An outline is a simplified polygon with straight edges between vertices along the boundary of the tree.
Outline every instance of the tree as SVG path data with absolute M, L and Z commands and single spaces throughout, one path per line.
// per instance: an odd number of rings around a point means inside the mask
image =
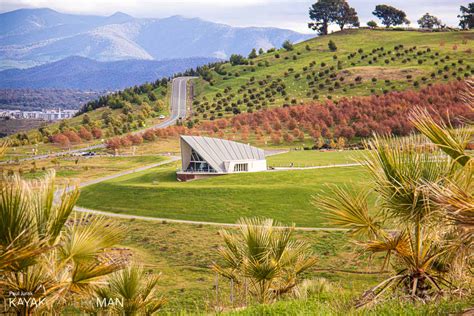
M 249 59 L 253 59 L 257 57 L 256 49 L 254 48 L 253 48 L 248 56 Z
M 328 47 L 330 51 L 335 52 L 333 51 L 337 51 L 337 47 L 334 41 L 332 40 L 331 39 L 328 43 Z
M 259 51 L 258 49 L 258 54 L 261 55 L 264 53 L 263 48 L 260 47 Z
M 289 40 L 285 40 L 282 45 L 283 48 L 288 51 L 292 51 L 294 49 L 293 45 Z
M 84 114 L 82 121 L 82 124 L 87 125 L 91 123 L 90 116 L 89 118 L 88 114 Z
M 356 27 L 360 25 L 356 10 L 354 8 L 350 7 L 348 3 L 345 1 L 338 1 L 337 4 L 337 8 L 335 12 L 334 18 L 334 22 L 339 26 L 342 31 L 346 25 L 350 25 Z
M 233 66 L 238 65 L 245 64 L 245 59 L 242 55 L 236 54 L 232 54 L 229 60 L 230 62 Z
M 463 29 L 473 29 L 474 27 L 474 2 L 470 2 L 467 7 L 465 6 L 461 6 L 460 8 L 461 14 L 457 16 L 460 20 L 459 26 Z
M 383 25 L 387 27 L 410 23 L 406 17 L 406 13 L 403 11 L 387 5 L 377 5 L 374 10 L 372 14 L 381 20 Z
M 371 28 L 375 28 L 377 27 L 377 23 L 375 21 L 371 20 L 372 21 L 367 22 L 367 26 L 369 26 Z
M 82 126 L 79 131 L 79 137 L 83 139 L 84 140 L 88 141 L 92 140 L 93 137 L 92 133 L 83 126 Z
M 316 31 L 322 35 L 328 35 L 328 28 L 329 24 L 333 22 L 335 17 L 338 6 L 344 0 L 319 0 L 315 3 L 309 8 L 309 18 L 315 22 L 308 23 L 308 27 Z
M 239 228 L 236 232 L 225 230 L 219 232 L 225 243 L 226 247 L 220 247 L 218 251 L 221 256 L 223 264 L 214 263 L 212 267 L 214 271 L 231 280 L 240 288 L 248 287 L 248 291 L 255 297 L 258 302 L 263 304 L 272 302 L 281 296 L 292 291 L 301 282 L 300 275 L 315 264 L 315 259 L 308 243 L 294 239 L 294 227 L 285 227 L 272 219 L 244 218 L 238 221 Z
M 421 17 L 417 22 L 421 28 L 428 29 L 432 29 L 435 27 L 441 27 L 442 23 L 441 20 L 436 17 L 431 15 L 428 13 L 427 13 Z

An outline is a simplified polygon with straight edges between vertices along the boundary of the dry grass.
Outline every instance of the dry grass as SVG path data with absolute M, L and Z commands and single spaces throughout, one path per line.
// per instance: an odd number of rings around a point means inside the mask
M 338 78 L 344 77 L 346 81 L 353 82 L 356 77 L 360 76 L 364 80 L 371 80 L 372 78 L 376 78 L 379 80 L 389 80 L 394 81 L 401 80 L 405 80 L 407 75 L 411 75 L 415 78 L 424 74 L 425 73 L 422 69 L 414 68 L 392 68 L 377 66 L 365 66 L 363 67 L 354 67 L 348 68 L 342 71 L 338 74 Z

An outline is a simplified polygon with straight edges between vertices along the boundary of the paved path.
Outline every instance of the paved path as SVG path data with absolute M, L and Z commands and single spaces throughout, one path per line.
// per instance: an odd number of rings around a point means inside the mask
M 342 164 L 324 165 L 320 166 L 302 167 L 272 167 L 274 168 L 267 171 L 283 171 L 302 170 L 320 169 L 333 168 L 349 167 L 356 166 L 360 166 L 365 165 L 362 163 L 345 163 L 347 164 Z
M 107 212 L 85 208 L 77 206 L 73 209 L 78 212 L 87 213 L 104 216 L 125 219 L 135 219 L 148 221 L 176 223 L 196 225 L 205 225 L 223 227 L 239 227 L 239 224 L 224 223 L 201 221 L 183 220 L 164 218 L 153 217 L 134 215 Z M 80 184 L 80 187 L 84 187 L 126 175 L 138 172 L 162 165 L 177 161 L 181 158 L 174 156 L 170 159 L 157 163 L 121 172 L 116 174 L 85 182 Z M 339 228 L 317 227 L 296 227 L 295 230 L 306 231 L 348 231 L 347 229 Z M 345 166 L 344 164 L 339 166 Z
M 239 227 L 239 224 L 223 223 L 201 221 L 181 220 L 165 218 L 152 217 L 133 215 L 124 214 L 107 212 L 89 209 L 84 208 L 76 206 L 75 211 L 94 214 L 95 215 L 99 215 L 123 219 L 135 219 L 142 220 L 159 222 L 176 223 L 182 224 L 201 225 L 205 225 L 223 227 Z M 295 230 L 306 231 L 348 231 L 347 229 L 339 228 L 312 227 L 311 227 L 295 227 Z
M 196 77 L 178 77 L 173 79 L 172 84 L 172 88 L 170 104 L 171 110 L 171 116 L 165 120 L 159 123 L 138 131 L 135 131 L 134 134 L 142 133 L 149 129 L 164 128 L 175 124 L 177 120 L 186 117 L 187 103 L 187 82 Z M 88 151 L 105 147 L 105 144 L 97 144 L 86 147 L 42 155 L 19 159 L 19 161 L 39 160 L 49 158 L 72 154 L 74 153 Z M 0 164 L 7 164 L 11 161 L 2 161 Z
M 153 168 L 159 166 L 167 164 L 180 160 L 182 158 L 175 156 L 173 156 L 169 159 L 156 163 L 133 169 L 127 170 L 111 175 L 92 180 L 84 182 L 79 185 L 79 187 L 83 187 L 95 184 L 112 179 L 120 177 L 126 175 L 142 171 Z

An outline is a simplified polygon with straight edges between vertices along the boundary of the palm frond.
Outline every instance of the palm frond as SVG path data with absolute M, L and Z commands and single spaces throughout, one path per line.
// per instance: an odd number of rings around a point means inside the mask
M 410 115 L 410 120 L 416 128 L 419 131 L 454 160 L 463 166 L 467 165 L 471 158 L 465 150 L 468 143 L 472 138 L 474 131 L 474 127 L 467 127 L 454 129 L 442 122 L 437 124 L 426 109 L 419 108 L 415 108 Z
M 383 220 L 376 216 L 369 215 L 368 198 L 369 190 L 362 190 L 357 193 L 344 187 L 332 187 L 328 193 L 313 197 L 312 204 L 324 211 L 322 214 L 328 220 L 330 224 L 349 229 L 351 234 L 358 236 L 366 236 L 370 238 L 382 234 L 381 227 Z

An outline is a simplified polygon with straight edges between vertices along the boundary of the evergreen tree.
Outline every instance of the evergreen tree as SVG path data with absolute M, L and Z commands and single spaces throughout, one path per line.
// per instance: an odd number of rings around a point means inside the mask
M 257 57 L 256 49 L 254 47 L 248 56 L 249 59 L 253 59 Z
M 403 11 L 388 5 L 377 5 L 375 9 L 372 14 L 381 20 L 383 25 L 385 25 L 387 28 L 391 26 L 395 26 L 403 24 L 409 24 L 410 22 L 406 17 L 406 13 Z
M 473 29 L 474 27 L 474 2 L 470 2 L 467 7 L 463 6 L 460 7 L 461 14 L 457 16 L 460 20 L 459 26 L 463 29 Z
M 294 49 L 293 45 L 289 40 L 285 40 L 283 43 L 282 47 L 286 50 L 288 51 L 292 51 Z
M 334 21 L 340 28 L 342 31 L 346 25 L 357 27 L 360 25 L 359 20 L 357 13 L 354 8 L 350 7 L 348 3 L 345 1 L 338 1 L 337 4 L 337 8 L 335 12 Z
M 434 16 L 428 13 L 424 13 L 426 14 L 424 15 L 417 21 L 421 28 L 424 29 L 431 29 L 435 27 L 441 27 L 441 20 Z

